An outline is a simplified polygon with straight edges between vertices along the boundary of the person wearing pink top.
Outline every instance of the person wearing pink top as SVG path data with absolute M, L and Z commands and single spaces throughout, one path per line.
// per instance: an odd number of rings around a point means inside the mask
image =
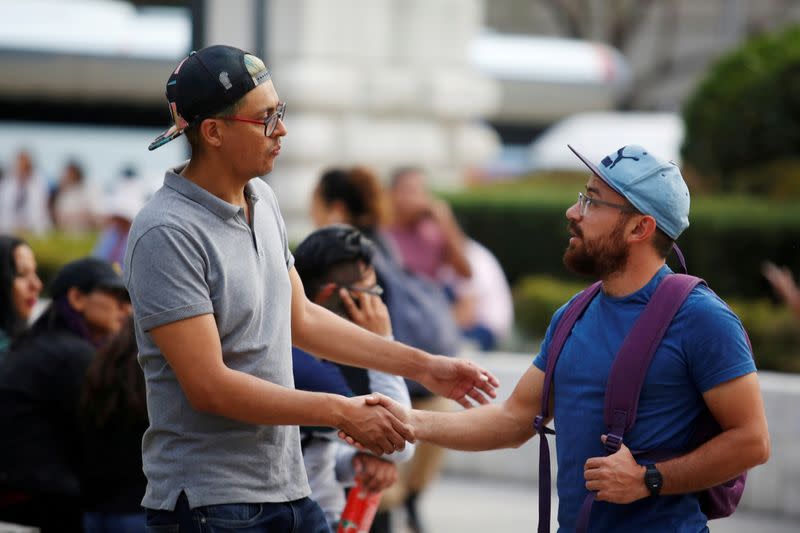
M 465 253 L 466 239 L 449 206 L 443 201 L 433 197 L 426 188 L 424 173 L 418 168 L 405 167 L 397 170 L 392 174 L 390 196 L 394 219 L 389 233 L 406 269 L 433 280 L 438 280 L 441 267 L 450 266 L 460 277 L 467 278 L 471 277 L 471 269 Z

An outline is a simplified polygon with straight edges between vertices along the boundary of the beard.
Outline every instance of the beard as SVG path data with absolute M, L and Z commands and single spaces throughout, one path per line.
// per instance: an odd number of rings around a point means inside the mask
M 623 217 L 615 226 L 609 234 L 592 240 L 584 240 L 582 232 L 577 226 L 570 222 L 568 229 L 581 239 L 580 244 L 569 245 L 565 251 L 563 258 L 563 262 L 568 269 L 580 275 L 590 276 L 596 279 L 606 279 L 612 274 L 621 271 L 627 262 L 630 250 L 624 241 L 624 228 L 626 221 Z

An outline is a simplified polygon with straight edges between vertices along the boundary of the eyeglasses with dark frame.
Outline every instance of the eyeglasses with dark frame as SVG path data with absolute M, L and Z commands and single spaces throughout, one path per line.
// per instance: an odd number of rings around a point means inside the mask
M 230 120 L 255 124 L 264 124 L 264 135 L 268 137 L 272 136 L 277 126 L 279 120 L 283 120 L 285 113 L 286 103 L 280 101 L 274 112 L 264 119 L 260 120 L 237 116 L 214 117 L 224 120 Z
M 382 287 L 377 284 L 367 287 L 359 287 L 351 285 L 338 284 L 331 282 L 323 286 L 319 292 L 318 299 L 320 301 L 325 301 L 338 289 L 344 288 L 349 292 L 359 292 L 377 296 L 381 296 L 384 292 Z
M 631 206 L 609 202 L 586 196 L 582 192 L 578 192 L 578 204 L 580 216 L 585 217 L 589 206 L 593 204 L 606 206 L 615 208 L 627 213 L 634 213 L 637 211 Z
M 360 292 L 376 296 L 381 296 L 384 292 L 382 287 L 377 284 L 367 287 L 358 287 L 350 285 L 342 285 L 341 287 L 349 291 L 354 292 Z

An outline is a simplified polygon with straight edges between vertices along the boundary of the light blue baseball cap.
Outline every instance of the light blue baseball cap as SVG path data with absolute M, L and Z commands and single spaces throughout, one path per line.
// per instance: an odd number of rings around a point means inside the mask
M 674 240 L 689 226 L 690 195 L 686 184 L 676 164 L 671 161 L 660 160 L 643 147 L 636 145 L 627 145 L 602 159 L 599 165 L 594 164 L 568 144 L 569 149 L 597 176 L 618 193 L 624 197 L 640 212 L 654 217 L 658 227 Z

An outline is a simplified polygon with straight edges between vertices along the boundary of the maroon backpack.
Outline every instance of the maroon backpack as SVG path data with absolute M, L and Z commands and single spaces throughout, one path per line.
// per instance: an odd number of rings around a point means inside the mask
M 624 341 L 612 365 L 605 394 L 604 419 L 608 429 L 605 451 L 610 455 L 619 450 L 625 434 L 635 423 L 640 392 L 652 358 L 673 318 L 684 301 L 697 284 L 705 282 L 699 278 L 683 274 L 671 274 L 664 278 Z M 545 435 L 555 433 L 543 423 L 549 416 L 549 401 L 555 366 L 563 347 L 575 324 L 601 288 L 601 282 L 596 282 L 577 296 L 564 312 L 553 334 L 549 348 L 541 404 L 541 414 L 536 417 L 533 425 L 540 436 L 539 481 L 539 533 L 549 533 L 551 478 L 549 445 Z M 701 510 L 710 519 L 731 516 L 740 500 L 745 486 L 746 472 L 729 481 L 698 493 Z M 709 411 L 705 409 L 699 417 L 690 440 L 690 449 L 694 449 L 720 433 L 721 429 Z M 596 494 L 590 491 L 581 506 L 576 527 L 576 533 L 587 531 L 591 510 Z M 672 457 L 675 453 L 656 450 L 632 452 L 637 457 L 657 462 Z

